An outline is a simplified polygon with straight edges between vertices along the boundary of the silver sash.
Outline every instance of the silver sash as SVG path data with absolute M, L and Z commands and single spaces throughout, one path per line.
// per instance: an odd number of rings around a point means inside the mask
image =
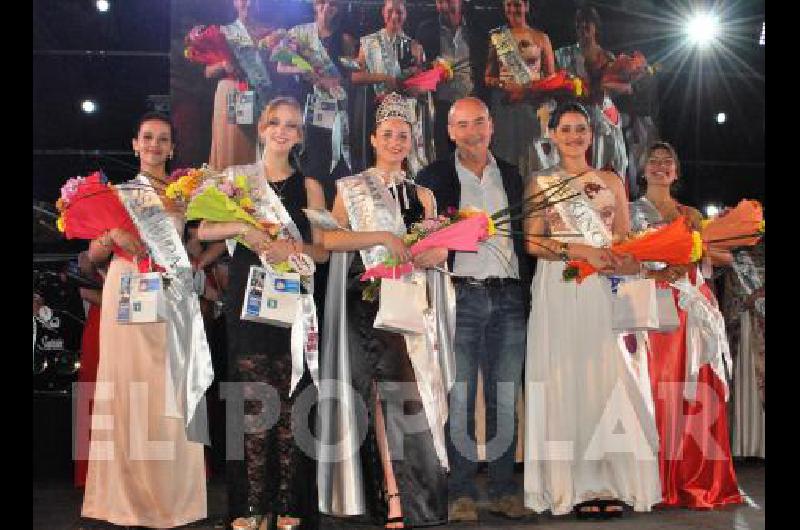
M 574 188 L 573 183 L 570 183 L 551 197 L 551 201 L 558 201 L 553 207 L 570 231 L 580 233 L 588 244 L 596 248 L 610 247 L 613 240 L 613 236 L 610 230 L 604 224 L 600 215 L 584 192 Z M 562 169 L 552 168 L 549 174 L 537 175 L 537 182 L 541 189 L 547 189 L 559 184 L 568 176 Z M 577 192 L 580 194 L 571 198 L 564 199 Z
M 385 29 L 379 31 L 361 38 L 361 46 L 365 52 L 365 60 L 368 72 L 387 74 L 398 78 L 402 73 L 398 58 L 396 54 L 392 48 L 392 44 Z M 381 95 L 386 94 L 388 90 L 384 83 L 377 83 L 373 85 L 376 95 Z M 401 32 L 394 38 L 410 40 L 408 36 Z
M 515 83 L 522 85 L 526 85 L 534 80 L 532 73 L 522 57 L 517 44 L 510 29 L 506 25 L 490 30 L 490 41 L 496 51 L 500 63 L 512 74 Z
M 314 277 L 302 277 L 307 293 L 300 296 L 300 308 L 291 329 L 291 345 L 292 371 L 289 395 L 292 395 L 304 372 L 304 363 L 308 365 L 309 371 L 313 381 L 318 387 L 319 379 L 318 323 L 316 307 L 313 296 L 314 288 Z M 227 178 L 233 181 L 237 175 L 247 175 L 257 219 L 280 224 L 287 233 L 279 235 L 302 242 L 303 238 L 296 224 L 278 196 L 271 186 L 262 184 L 265 180 L 263 163 L 240 166 L 232 166 L 225 171 Z
M 432 95 L 428 93 L 420 99 L 408 97 L 404 99 L 409 108 L 411 114 L 416 117 L 416 122 L 411 124 L 412 130 L 412 150 L 408 158 L 409 165 L 412 175 L 415 175 L 428 164 L 429 156 L 435 156 L 432 130 L 426 133 L 424 124 L 429 123 L 432 128 L 435 113 Z M 402 70 L 396 53 L 385 29 L 379 31 L 361 38 L 361 45 L 365 52 L 365 61 L 368 72 L 387 74 L 397 78 L 402 75 Z M 387 94 L 388 90 L 384 83 L 375 83 L 373 88 L 378 96 Z M 411 40 L 406 34 L 400 33 L 395 38 L 399 40 Z
M 115 186 L 122 203 L 135 225 L 153 260 L 167 271 L 163 275 L 170 280 L 165 290 L 167 305 L 167 353 L 165 367 L 165 415 L 184 419 L 188 440 L 210 444 L 204 395 L 214 376 L 211 359 L 198 299 L 192 288 L 192 268 L 178 231 L 165 210 L 162 202 L 146 177 L 140 173 L 134 180 Z
M 381 177 L 373 170 L 369 169 L 357 175 L 337 180 L 337 188 L 342 197 L 352 229 L 358 231 L 389 231 L 401 238 L 406 232 L 406 228 L 399 211 L 399 205 L 391 196 Z M 360 251 L 365 268 L 369 269 L 382 263 L 389 257 L 389 251 L 382 245 L 377 245 Z
M 687 275 L 669 285 L 680 291 L 678 306 L 687 313 L 685 331 L 686 353 L 686 368 L 684 384 L 684 398 L 691 401 L 695 398 L 698 378 L 701 367 L 708 364 L 723 385 L 725 402 L 729 400 L 729 387 L 728 382 L 732 376 L 732 360 L 723 316 L 717 306 L 698 289 L 703 282 L 702 275 L 697 273 L 698 286 L 693 285 Z
M 254 115 L 256 120 L 269 99 L 269 90 L 272 85 L 269 73 L 257 47 L 243 23 L 238 19 L 231 24 L 220 26 L 220 30 L 223 34 L 229 47 L 246 79 L 251 88 L 257 95 Z
M 308 116 L 308 109 L 313 108 L 317 99 L 335 104 L 336 112 L 333 126 L 331 130 L 331 146 L 332 154 L 330 172 L 334 170 L 340 159 L 344 158 L 348 169 L 352 168 L 350 152 L 349 131 L 350 129 L 347 110 L 347 92 L 341 87 L 334 94 L 315 84 L 313 93 L 307 96 L 305 116 Z M 315 55 L 314 59 L 318 63 L 324 65 L 327 72 L 341 78 L 338 68 L 334 64 L 321 41 L 316 23 L 308 23 L 293 27 L 288 32 L 299 40 L 305 42 Z

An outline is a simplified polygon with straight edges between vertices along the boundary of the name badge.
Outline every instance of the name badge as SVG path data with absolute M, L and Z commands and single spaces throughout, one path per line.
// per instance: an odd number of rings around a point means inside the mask
M 320 97 L 316 97 L 313 106 L 312 124 L 315 126 L 332 130 L 333 128 L 336 115 L 337 107 L 336 101 L 327 99 Z

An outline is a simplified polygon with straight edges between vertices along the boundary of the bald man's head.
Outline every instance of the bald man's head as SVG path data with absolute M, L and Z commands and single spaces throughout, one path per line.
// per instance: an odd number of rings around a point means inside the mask
M 473 111 L 484 112 L 488 117 L 489 113 L 489 109 L 483 101 L 475 97 L 469 96 L 456 100 L 448 112 L 448 123 L 452 123 L 454 115 L 460 113 Z
M 482 156 L 484 151 L 488 152 L 488 148 L 493 134 L 493 124 L 487 107 L 483 101 L 474 97 L 466 97 L 456 101 L 451 107 L 448 114 L 448 134 L 460 151 Z

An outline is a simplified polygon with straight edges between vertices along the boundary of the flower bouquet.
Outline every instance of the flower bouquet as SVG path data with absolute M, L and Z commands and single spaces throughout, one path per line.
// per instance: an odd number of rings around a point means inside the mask
M 76 177 L 68 180 L 61 188 L 61 195 L 55 205 L 61 214 L 57 220 L 57 228 L 69 239 L 94 239 L 111 229 L 120 228 L 138 236 L 138 231 L 114 189 L 108 182 L 106 176 L 99 170 L 85 177 Z M 114 249 L 120 254 L 129 257 L 120 249 Z
M 630 83 L 644 75 L 654 75 L 658 69 L 658 65 L 652 66 L 648 64 L 644 55 L 639 51 L 634 51 L 630 56 L 624 53 L 620 54 L 606 64 L 603 69 L 603 73 L 602 82 Z
M 190 61 L 198 64 L 211 65 L 226 61 L 231 64 L 235 64 L 234 60 L 225 37 L 217 25 L 199 25 L 193 27 L 189 32 L 185 38 L 185 43 L 184 56 Z
M 471 207 L 458 210 L 450 208 L 445 215 L 441 215 L 434 219 L 427 219 L 413 225 L 404 237 L 404 242 L 408 245 L 413 257 L 430 248 L 445 248 L 451 251 L 477 252 L 479 243 L 493 236 L 510 237 L 527 237 L 510 229 L 511 222 L 541 215 L 548 208 L 562 201 L 573 198 L 578 194 L 570 189 L 567 184 L 573 177 L 555 184 L 491 214 L 483 210 Z M 361 277 L 362 281 L 373 281 L 364 291 L 363 298 L 369 301 L 374 300 L 379 290 L 379 284 L 376 280 L 383 278 L 397 278 L 413 271 L 413 264 L 409 263 L 399 264 L 390 259 L 369 269 Z
M 704 251 L 709 249 L 718 250 L 728 250 L 739 247 L 756 245 L 765 232 L 765 225 L 762 206 L 758 201 L 744 199 L 735 207 L 726 211 L 714 218 L 702 221 L 700 235 Z
M 581 97 L 585 95 L 586 90 L 581 79 L 568 73 L 563 69 L 548 77 L 532 83 L 530 89 L 531 92 L 539 94 L 552 94 L 565 93 L 574 97 Z
M 691 231 L 685 218 L 681 216 L 669 224 L 657 229 L 646 230 L 625 241 L 612 245 L 610 250 L 617 255 L 632 254 L 638 261 L 658 261 L 667 263 L 671 265 L 685 265 L 697 259 L 697 236 Z M 585 260 L 573 260 L 568 263 L 563 274 L 565 282 L 574 279 L 579 283 L 598 270 Z
M 319 60 L 308 42 L 301 37 L 296 36 L 285 30 L 279 29 L 259 41 L 258 46 L 270 50 L 270 61 L 300 69 L 302 75 L 315 85 L 322 77 L 341 77 L 334 64 L 326 64 Z M 330 94 L 337 99 L 341 99 L 345 97 L 343 88 L 337 86 L 338 90 Z
M 435 91 L 439 83 L 452 79 L 454 72 L 452 63 L 442 58 L 436 58 L 428 68 L 413 74 L 409 76 L 402 81 L 402 87 L 405 89 L 415 89 L 421 92 L 428 91 Z
M 244 222 L 268 233 L 272 240 L 289 238 L 285 228 L 278 224 L 265 221 L 258 218 L 247 177 L 243 175 L 237 175 L 233 180 L 217 178 L 208 180 L 196 189 L 188 205 L 186 213 L 187 220 L 195 220 L 200 219 L 215 222 Z M 293 267 L 289 262 L 285 261 L 278 264 L 270 265 L 273 270 L 279 273 L 292 271 Z M 240 243 L 250 248 L 241 236 L 234 238 Z M 258 254 L 258 249 L 251 249 Z

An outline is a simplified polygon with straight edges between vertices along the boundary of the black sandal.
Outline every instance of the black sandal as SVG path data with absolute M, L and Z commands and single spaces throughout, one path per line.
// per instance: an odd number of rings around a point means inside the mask
M 620 501 L 616 500 L 605 500 L 600 502 L 600 506 L 602 511 L 603 517 L 605 519 L 619 518 L 623 516 L 625 504 Z
M 599 500 L 594 500 L 590 501 L 586 501 L 575 505 L 574 510 L 578 519 L 581 520 L 597 520 L 603 518 L 603 508 Z

